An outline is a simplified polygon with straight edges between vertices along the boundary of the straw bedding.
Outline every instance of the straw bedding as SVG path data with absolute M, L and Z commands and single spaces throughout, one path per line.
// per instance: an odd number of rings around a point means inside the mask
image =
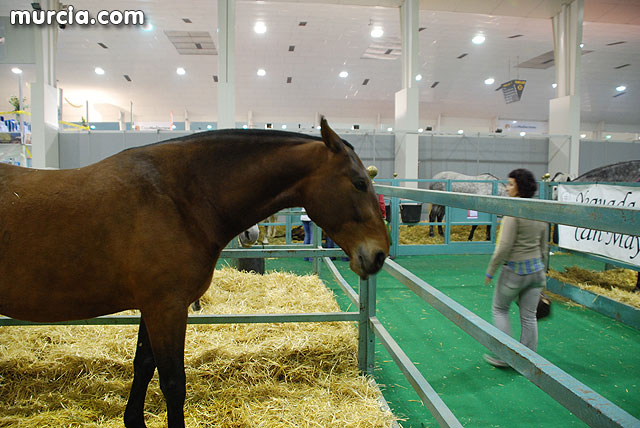
M 633 270 L 620 268 L 608 270 L 600 272 L 583 269 L 576 266 L 566 267 L 563 273 L 552 269 L 548 269 L 548 275 L 560 281 L 574 285 L 597 294 L 603 295 L 612 299 L 635 307 L 640 309 L 640 294 L 633 292 L 637 279 L 637 272 Z
M 353 323 L 326 323 L 202 325 L 188 327 L 185 351 L 187 386 L 185 417 L 187 427 L 389 427 L 394 417 L 378 407 L 379 392 L 357 371 L 357 330 Z M 122 418 L 132 378 L 132 363 L 137 335 L 137 326 L 30 326 L 26 327 L 1 327 L 0 332 L 0 427 L 32 428 L 38 427 L 123 427 Z M 215 273 L 212 286 L 202 299 L 203 313 L 275 313 L 340 311 L 333 295 L 316 276 L 301 277 L 285 273 L 273 273 L 263 276 L 239 272 L 226 268 Z M 146 419 L 149 427 L 166 427 L 166 411 L 156 374 L 147 392 Z

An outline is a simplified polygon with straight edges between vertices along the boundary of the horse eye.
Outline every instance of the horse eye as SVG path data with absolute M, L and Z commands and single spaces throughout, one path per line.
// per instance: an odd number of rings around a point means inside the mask
M 354 182 L 354 185 L 357 190 L 363 192 L 367 190 L 367 187 L 365 182 L 363 181 L 356 181 L 358 182 Z

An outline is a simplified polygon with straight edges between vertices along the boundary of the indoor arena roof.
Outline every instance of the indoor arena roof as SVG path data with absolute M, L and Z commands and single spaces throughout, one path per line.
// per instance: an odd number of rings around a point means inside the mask
M 394 93 L 401 89 L 399 0 L 332 0 L 321 2 L 301 1 L 236 1 L 235 53 L 236 115 L 239 121 L 251 110 L 255 121 L 291 120 L 312 122 L 317 111 L 334 118 L 394 118 Z M 70 3 L 78 10 L 142 10 L 154 28 L 146 32 L 138 27 L 67 26 L 59 35 L 56 78 L 70 105 L 83 106 L 88 99 L 105 121 L 117 121 L 121 110 L 128 113 L 132 100 L 137 121 L 164 121 L 172 110 L 179 121 L 186 108 L 192 121 L 213 120 L 217 117 L 218 42 L 216 37 L 217 2 L 209 0 L 158 1 L 138 0 L 78 0 Z M 551 16 L 557 12 L 561 0 L 422 0 L 420 4 L 419 60 L 420 118 L 434 118 L 440 113 L 447 116 L 547 120 L 549 100 L 555 96 Z M 582 121 L 628 124 L 640 124 L 640 4 L 634 0 L 585 0 L 585 14 L 581 82 Z M 502 82 L 517 78 L 528 80 L 521 101 L 506 105 L 502 93 L 496 90 Z M 0 64 L 0 98 L 16 94 L 17 80 L 10 70 L 16 64 Z M 31 9 L 31 0 L 2 0 L 0 15 L 8 15 L 12 9 Z M 35 80 L 34 65 L 22 65 L 25 81 Z M 374 40 L 370 34 L 373 27 L 382 26 L 384 35 Z M 266 32 L 258 35 L 253 28 L 258 20 L 265 23 Z M 472 37 L 482 33 L 486 39 L 482 45 L 472 44 Z M 106 70 L 102 76 L 94 72 L 96 66 Z M 175 72 L 179 66 L 187 71 L 183 76 Z M 256 74 L 260 67 L 267 72 L 263 77 Z M 349 73 L 344 79 L 338 76 L 343 70 Z M 615 91 L 621 84 L 627 89 Z M 493 84 L 483 83 L 493 77 Z

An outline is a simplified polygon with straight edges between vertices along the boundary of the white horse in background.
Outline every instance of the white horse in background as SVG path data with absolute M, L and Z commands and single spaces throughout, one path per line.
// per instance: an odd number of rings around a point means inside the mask
M 451 182 L 451 192 L 466 193 L 481 195 L 493 195 L 493 183 L 487 182 Z M 440 180 L 501 180 L 497 177 L 488 173 L 484 173 L 477 176 L 470 176 L 453 171 L 443 171 L 433 176 L 433 179 Z M 429 222 L 442 222 L 445 210 L 444 206 L 433 204 L 429 215 Z M 435 190 L 446 191 L 446 181 L 429 182 L 429 190 Z M 506 187 L 503 183 L 498 183 L 497 196 L 507 196 Z M 473 224 L 468 240 L 471 241 L 478 226 Z M 491 240 L 491 226 L 487 224 L 486 240 Z M 429 232 L 429 236 L 434 236 L 433 227 L 434 226 L 430 225 Z M 443 235 L 442 225 L 438 225 L 438 234 Z

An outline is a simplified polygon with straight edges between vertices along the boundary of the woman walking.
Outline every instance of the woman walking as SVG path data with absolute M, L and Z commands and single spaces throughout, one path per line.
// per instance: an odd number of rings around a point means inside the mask
M 485 285 L 489 285 L 499 265 L 503 266 L 495 288 L 492 306 L 493 321 L 495 326 L 505 333 L 511 335 L 511 326 L 509 320 L 509 308 L 514 299 L 519 299 L 519 306 L 521 326 L 521 343 L 534 351 L 537 349 L 538 335 L 536 312 L 541 292 L 546 283 L 546 268 L 548 261 L 548 227 L 547 223 L 527 219 L 504 216 L 499 239 L 485 275 Z M 537 183 L 531 171 L 524 169 L 515 169 L 508 174 L 507 194 L 511 197 L 531 198 L 537 190 Z M 484 360 L 497 367 L 508 367 L 507 363 L 485 353 Z

